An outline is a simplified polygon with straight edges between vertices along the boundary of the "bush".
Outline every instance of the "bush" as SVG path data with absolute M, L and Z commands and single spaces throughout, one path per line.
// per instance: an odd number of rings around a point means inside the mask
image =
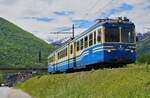
M 4 75 L 0 74 L 0 85 L 3 81 L 3 76 Z
M 150 54 L 144 54 L 139 56 L 138 55 L 137 62 L 140 63 L 145 63 L 150 64 Z

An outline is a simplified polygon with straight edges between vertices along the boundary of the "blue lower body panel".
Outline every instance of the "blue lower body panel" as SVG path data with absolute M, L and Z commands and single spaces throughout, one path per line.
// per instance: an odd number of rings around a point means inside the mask
M 119 50 L 110 52 L 105 51 L 104 54 L 104 63 L 112 63 L 112 64 L 114 63 L 117 64 L 115 63 L 120 64 L 127 64 L 135 62 L 136 58 L 136 57 L 135 53 L 131 53 L 129 50 L 128 52 L 126 51 Z
M 73 58 L 72 58 L 68 60 L 66 60 L 57 64 L 55 65 L 57 66 L 49 66 L 48 68 L 48 72 L 54 72 L 58 71 L 62 72 L 67 70 L 70 69 L 76 69 L 85 68 L 86 66 L 100 63 L 117 64 L 127 64 L 135 62 L 136 58 L 136 52 L 134 51 L 127 50 L 125 49 L 129 46 L 128 45 L 124 45 L 124 48 L 119 49 L 118 47 L 121 47 L 118 45 L 114 46 L 115 48 L 114 50 L 104 49 L 103 48 L 102 44 L 100 45 L 96 45 L 83 51 L 80 55 L 76 57 L 76 66 L 74 66 L 73 62 Z M 109 46 L 108 44 L 107 46 Z M 112 46 L 111 44 L 110 46 Z

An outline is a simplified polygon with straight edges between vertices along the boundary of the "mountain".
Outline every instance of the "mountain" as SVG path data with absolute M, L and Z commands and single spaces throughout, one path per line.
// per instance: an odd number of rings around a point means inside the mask
M 146 32 L 148 33 L 137 33 L 137 36 L 136 36 L 138 39 L 138 41 L 141 41 L 149 37 L 150 37 L 150 31 Z
M 51 42 L 51 43 L 54 47 L 58 48 L 67 43 L 69 43 L 67 42 L 71 40 L 70 39 L 66 37 L 67 38 L 64 38 L 60 40 Z
M 12 23 L 2 18 L 0 18 L 0 67 L 36 67 L 38 66 L 43 67 L 47 66 L 47 57 L 48 55 L 53 49 L 52 45 L 47 44 L 46 42 L 36 37 L 32 34 L 24 30 Z
M 137 61 L 141 63 L 146 63 L 150 64 L 150 36 L 147 37 L 143 40 L 138 42 L 137 45 Z

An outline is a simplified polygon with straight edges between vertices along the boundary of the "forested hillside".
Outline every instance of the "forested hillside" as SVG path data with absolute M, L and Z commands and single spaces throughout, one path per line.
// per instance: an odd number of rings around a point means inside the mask
M 48 44 L 42 40 L 36 37 L 32 34 L 26 31 L 25 31 L 14 24 L 2 18 L 0 18 L 0 67 L 26 67 L 47 66 L 47 58 L 48 54 L 52 51 L 52 46 Z M 41 57 L 41 60 L 39 60 L 39 57 Z

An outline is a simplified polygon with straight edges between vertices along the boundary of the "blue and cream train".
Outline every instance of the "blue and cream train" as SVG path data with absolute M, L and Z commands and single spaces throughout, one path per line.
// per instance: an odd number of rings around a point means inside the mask
M 133 63 L 136 59 L 136 47 L 135 26 L 133 22 L 126 18 L 119 18 L 115 19 L 106 19 L 100 20 L 93 26 L 81 34 L 77 36 L 73 39 L 69 41 L 61 47 L 48 56 L 48 72 L 53 73 L 58 72 L 62 72 L 75 69 L 79 69 L 88 68 L 97 65 L 97 67 L 102 67 L 100 66 L 106 64 L 110 64 L 114 67 L 117 65 Z

